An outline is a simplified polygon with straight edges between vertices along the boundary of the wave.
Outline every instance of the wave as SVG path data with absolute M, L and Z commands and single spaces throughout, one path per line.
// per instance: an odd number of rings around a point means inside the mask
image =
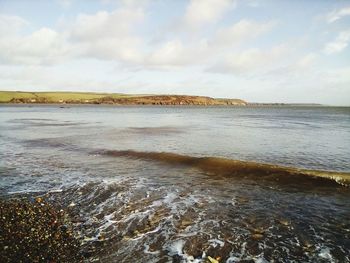
M 115 150 L 103 150 L 98 152 L 98 154 L 116 157 L 125 157 L 129 158 L 156 161 L 166 164 L 187 166 L 197 168 L 208 173 L 217 175 L 243 177 L 246 178 L 273 180 L 275 181 L 302 182 L 298 180 L 317 182 L 321 184 L 325 183 L 330 184 L 332 183 L 346 186 L 350 186 L 350 173 L 337 172 L 333 171 L 312 170 L 295 168 L 263 163 L 236 160 L 217 157 L 197 157 L 164 152 L 144 152 L 129 150 L 123 150 L 119 151 Z

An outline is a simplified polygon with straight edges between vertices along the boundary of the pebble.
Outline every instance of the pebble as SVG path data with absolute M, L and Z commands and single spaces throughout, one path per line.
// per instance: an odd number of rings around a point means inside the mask
M 263 237 L 263 235 L 261 234 L 255 233 L 257 234 L 253 234 L 252 237 L 253 239 L 258 240 L 262 239 Z
M 0 200 L 0 209 L 1 213 L 0 222 L 1 229 L 0 242 L 0 246 L 4 249 L 0 254 L 0 262 L 81 262 L 82 258 L 79 255 L 80 242 L 74 237 L 71 226 L 64 222 L 65 214 L 63 210 L 59 211 L 53 206 L 45 201 L 42 197 L 37 197 L 34 202 L 26 199 L 20 199 Z

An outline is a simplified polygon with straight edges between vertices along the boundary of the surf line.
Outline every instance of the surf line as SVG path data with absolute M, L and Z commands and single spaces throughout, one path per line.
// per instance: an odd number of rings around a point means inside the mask
M 278 165 L 246 161 L 236 160 L 218 157 L 198 157 L 165 152 L 145 152 L 129 150 L 101 150 L 96 153 L 102 155 L 116 157 L 123 157 L 135 159 L 140 159 L 160 162 L 165 164 L 176 165 L 180 165 L 194 167 L 209 173 L 227 176 L 252 176 L 256 178 L 281 180 L 310 179 L 318 179 L 325 182 L 330 181 L 346 186 L 350 186 L 350 173 L 331 171 L 301 169 L 293 167 L 287 167 Z

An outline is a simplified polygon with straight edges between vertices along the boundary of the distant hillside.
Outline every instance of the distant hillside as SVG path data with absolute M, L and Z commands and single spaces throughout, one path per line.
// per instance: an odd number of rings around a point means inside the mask
M 218 99 L 209 97 L 199 96 L 173 95 L 133 95 L 110 93 L 93 93 L 71 92 L 26 92 L 0 91 L 0 103 L 29 104 L 73 104 L 103 104 L 126 105 L 247 105 L 247 102 L 239 99 Z

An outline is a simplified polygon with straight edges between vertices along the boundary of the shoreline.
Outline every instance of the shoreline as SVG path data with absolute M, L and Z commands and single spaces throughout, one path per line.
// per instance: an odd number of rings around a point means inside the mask
M 274 106 L 292 106 L 311 107 L 330 106 L 317 103 L 301 103 L 295 102 L 291 103 L 273 102 L 249 102 L 242 99 L 234 98 L 220 98 L 197 95 L 159 94 L 133 94 L 111 93 L 81 92 L 35 92 L 13 91 L 0 91 L 0 104 L 41 104 L 78 105 L 97 105 L 134 106 L 150 105 L 155 106 L 159 105 L 162 106 L 251 106 L 265 107 Z
M 58 92 L 16 92 L 0 91 L 0 102 L 5 103 L 41 103 L 48 104 L 52 103 L 67 104 L 96 104 L 131 105 L 247 105 L 246 101 L 239 99 L 235 99 L 213 98 L 205 96 L 175 95 L 140 95 L 95 93 L 80 93 Z
M 191 104 L 173 105 L 148 104 L 114 104 L 102 103 L 98 104 L 90 103 L 55 103 L 57 102 L 51 103 L 20 103 L 0 102 L 0 107 L 3 106 L 25 107 L 44 106 L 55 106 L 63 108 L 76 107 L 82 106 L 103 107 L 161 107 L 165 107 L 194 108 L 266 108 L 270 107 L 283 108 L 350 108 L 350 106 L 327 105 L 319 104 L 320 105 L 304 104 L 256 104 L 236 105 L 195 105 Z

